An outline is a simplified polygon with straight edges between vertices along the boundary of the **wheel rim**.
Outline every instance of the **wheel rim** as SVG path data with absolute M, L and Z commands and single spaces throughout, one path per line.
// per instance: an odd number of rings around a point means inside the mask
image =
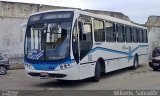
M 6 72 L 6 68 L 2 66 L 0 68 L 0 74 L 5 74 Z

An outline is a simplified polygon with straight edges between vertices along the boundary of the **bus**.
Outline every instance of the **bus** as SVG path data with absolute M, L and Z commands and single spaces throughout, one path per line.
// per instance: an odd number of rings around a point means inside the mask
M 59 80 L 80 80 L 89 78 L 97 83 L 100 79 L 101 73 L 105 73 L 129 67 L 133 69 L 137 69 L 138 65 L 148 59 L 149 55 L 148 48 L 149 46 L 148 41 L 148 37 L 147 28 L 130 22 L 109 16 L 95 14 L 76 9 L 60 9 L 56 10 L 52 10 L 43 12 L 39 12 L 31 15 L 28 20 L 25 37 L 24 50 L 24 59 L 25 71 L 30 75 L 34 77 L 43 77 L 48 78 L 46 77 L 53 78 Z

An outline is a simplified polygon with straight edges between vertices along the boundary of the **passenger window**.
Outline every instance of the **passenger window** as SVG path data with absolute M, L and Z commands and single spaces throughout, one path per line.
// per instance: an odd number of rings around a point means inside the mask
M 88 23 L 84 24 L 84 31 L 83 36 L 83 40 L 88 41 L 92 41 L 91 30 L 91 24 L 86 24 Z
M 148 37 L 147 30 L 144 30 L 144 37 L 145 43 L 148 43 Z
M 132 42 L 132 39 L 131 28 L 128 26 L 125 27 L 126 35 L 126 42 Z
M 106 34 L 106 41 L 111 42 L 117 41 L 116 40 L 115 36 L 116 38 L 115 33 L 114 27 L 115 29 L 115 24 L 113 23 L 105 22 L 105 26 Z
M 104 22 L 99 20 L 94 20 L 94 33 L 95 41 L 98 42 L 104 42 L 105 40 L 105 35 L 104 26 Z
M 132 30 L 133 38 L 133 42 L 136 43 L 138 42 L 137 33 L 137 31 L 135 27 L 133 27 Z
M 125 42 L 125 37 L 124 26 L 120 24 L 117 24 L 116 26 L 116 30 L 118 34 L 118 36 L 117 41 L 120 42 Z
M 140 38 L 139 29 L 136 28 L 137 38 L 137 42 L 140 42 Z
M 139 29 L 139 42 L 142 43 L 144 42 L 143 34 L 143 30 L 141 29 Z
M 144 30 L 141 29 L 142 34 L 141 32 L 142 36 L 142 41 L 144 44 L 145 39 L 144 41 Z

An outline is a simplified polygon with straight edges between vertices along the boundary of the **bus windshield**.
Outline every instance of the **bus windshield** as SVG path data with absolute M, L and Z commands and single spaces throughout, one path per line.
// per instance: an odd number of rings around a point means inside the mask
M 69 56 L 69 44 L 70 36 L 71 26 L 71 22 L 65 22 L 60 21 L 60 22 L 42 23 L 38 23 L 32 24 L 27 26 L 25 48 L 25 56 L 27 56 L 27 58 L 34 60 L 57 60 L 64 59 Z

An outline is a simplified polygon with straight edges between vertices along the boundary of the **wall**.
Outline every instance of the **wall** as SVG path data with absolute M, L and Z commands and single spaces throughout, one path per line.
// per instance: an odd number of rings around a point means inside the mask
M 152 50 L 156 47 L 160 46 L 160 16 L 149 16 L 147 21 L 145 25 L 148 27 L 149 33 L 149 46 L 150 44 L 149 52 L 152 53 Z
M 40 11 L 55 9 L 62 9 L 67 7 L 48 6 L 46 5 L 41 6 L 38 4 L 34 4 L 18 3 L 10 2 L 0 1 L 0 52 L 4 54 L 7 54 L 8 58 L 10 58 L 10 62 L 12 65 L 12 66 L 16 67 L 18 66 L 13 64 L 21 64 L 23 61 L 22 56 L 23 58 L 23 52 L 24 46 L 23 48 L 24 43 L 24 39 L 25 31 L 24 27 L 21 26 L 25 23 L 26 23 L 28 18 L 30 14 Z

